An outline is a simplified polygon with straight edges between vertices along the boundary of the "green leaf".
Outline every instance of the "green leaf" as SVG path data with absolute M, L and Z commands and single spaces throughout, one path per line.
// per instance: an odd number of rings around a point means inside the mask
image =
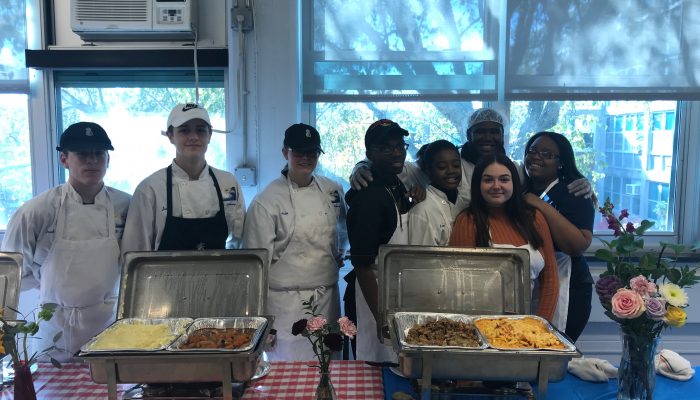
M 597 249 L 595 253 L 595 257 L 601 260 L 608 262 L 616 262 L 617 258 L 610 250 L 606 249 Z
M 59 369 L 61 369 L 62 366 L 60 362 L 52 357 L 50 359 L 51 364 L 55 367 Z
M 654 221 L 650 221 L 645 219 L 646 220 L 641 221 L 640 226 L 636 228 L 635 233 L 638 235 L 642 235 L 649 229 L 654 226 L 655 222 Z
M 53 343 L 57 343 L 59 341 L 63 334 L 63 331 L 58 331 L 54 336 L 52 340 Z
M 669 281 L 677 285 L 681 278 L 681 273 L 679 270 L 675 269 L 668 269 L 666 272 L 666 276 Z

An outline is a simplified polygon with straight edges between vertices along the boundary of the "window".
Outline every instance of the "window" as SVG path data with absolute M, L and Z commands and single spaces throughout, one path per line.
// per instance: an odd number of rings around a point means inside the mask
M 194 79 L 193 73 L 178 71 L 142 71 L 131 73 L 102 71 L 98 72 L 60 72 L 56 74 L 56 95 L 58 108 L 59 132 L 71 124 L 80 121 L 93 121 L 103 126 L 109 135 L 115 149 L 110 155 L 110 165 L 105 180 L 106 184 L 132 194 L 140 181 L 157 170 L 169 165 L 174 156 L 174 148 L 167 138 L 160 134 L 166 129 L 168 113 L 178 103 L 193 102 L 195 98 Z M 224 75 L 223 70 L 200 71 L 199 78 L 200 88 L 199 101 L 209 112 L 214 129 L 225 130 Z M 207 153 L 207 162 L 218 168 L 226 169 L 226 135 L 214 132 Z
M 0 5 L 0 37 L 4 39 L 0 43 L 0 109 L 2 113 L 0 120 L 0 230 L 4 230 L 11 216 L 20 205 L 32 197 L 32 175 L 30 149 L 30 136 L 28 110 L 28 100 L 29 86 L 27 70 L 24 66 L 24 51 L 27 46 L 27 28 L 25 16 L 25 0 L 1 0 Z
M 334 139 L 343 135 L 352 146 L 329 146 L 327 168 L 344 180 L 355 162 L 364 157 L 362 139 L 366 124 L 381 117 L 393 118 L 414 133 L 412 148 L 428 139 L 445 138 L 463 144 L 466 119 L 477 105 L 495 105 L 508 116 L 507 151 L 512 158 L 521 159 L 525 142 L 534 131 L 554 130 L 568 135 L 576 151 L 580 168 L 588 178 L 601 201 L 609 196 L 618 207 L 628 208 L 635 220 L 664 218 L 653 228 L 660 233 L 674 233 L 674 206 L 677 183 L 676 163 L 680 133 L 675 124 L 680 100 L 698 95 L 700 87 L 683 72 L 700 61 L 681 44 L 695 36 L 683 22 L 692 12 L 683 2 L 662 1 L 620 6 L 604 0 L 581 1 L 569 0 L 544 7 L 536 2 L 469 1 L 461 2 L 360 0 L 350 7 L 338 7 L 338 1 L 315 0 L 302 5 L 302 88 L 304 100 L 312 104 L 312 113 L 318 128 Z M 651 182 L 669 186 L 656 201 L 669 203 L 666 208 L 648 207 Z M 632 40 L 654 31 L 656 36 L 646 41 Z M 462 91 L 447 83 L 460 81 Z M 596 224 L 601 233 L 607 233 L 606 225 Z M 445 52 L 445 59 L 437 59 L 436 54 Z M 614 34 L 604 34 L 614 26 Z

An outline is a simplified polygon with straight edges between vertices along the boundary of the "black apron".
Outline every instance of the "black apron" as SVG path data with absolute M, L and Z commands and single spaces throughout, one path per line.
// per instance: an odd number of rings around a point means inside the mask
M 190 219 L 172 216 L 172 166 L 168 166 L 166 174 L 167 200 L 167 216 L 158 250 L 192 250 L 215 249 L 225 249 L 226 241 L 228 234 L 228 227 L 225 215 L 223 200 L 218 182 L 211 168 L 209 168 L 209 174 L 212 178 L 219 202 L 219 210 L 213 217 Z

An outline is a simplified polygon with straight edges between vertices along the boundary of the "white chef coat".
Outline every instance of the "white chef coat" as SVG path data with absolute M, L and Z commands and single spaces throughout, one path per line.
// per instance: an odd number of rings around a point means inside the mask
M 82 204 L 82 199 L 70 184 L 66 183 L 49 190 L 24 203 L 13 215 L 8 223 L 1 247 L 3 251 L 20 253 L 23 257 L 22 276 L 22 291 L 38 287 L 41 274 L 41 267 L 53 244 L 58 211 L 62 195 L 66 191 L 67 201 L 77 204 Z M 106 205 L 109 200 L 114 210 L 115 228 L 116 239 L 121 240 L 131 196 L 126 193 L 110 187 L 105 186 L 95 197 L 95 205 Z M 85 233 L 97 237 L 103 237 L 107 235 L 107 225 L 96 222 L 94 225 L 83 227 Z M 69 239 L 77 239 L 69 235 Z
M 128 251 L 154 251 L 159 247 L 167 215 L 166 167 L 143 180 L 137 187 L 132 198 L 129 215 L 126 222 L 121 248 L 122 256 Z M 173 161 L 172 168 L 173 216 L 187 218 L 202 218 L 213 217 L 220 209 L 217 194 L 206 164 L 197 180 L 190 180 L 187 173 Z M 236 178 L 229 172 L 210 167 L 216 176 L 222 193 L 226 219 L 230 233 L 227 248 L 237 248 L 242 235 L 245 212 L 243 194 Z
M 20 252 L 28 256 L 23 262 L 23 282 L 33 286 L 40 281 L 40 303 L 58 303 L 53 319 L 40 325 L 39 337 L 43 338 L 32 343 L 32 351 L 42 351 L 53 344 L 52 339 L 59 331 L 64 335 L 56 344 L 66 352 L 53 352 L 52 356 L 63 362 L 71 360 L 72 355 L 79 347 L 114 321 L 119 278 L 119 241 L 128 209 L 129 195 L 111 188 L 103 188 L 97 195 L 93 204 L 84 204 L 79 194 L 68 184 L 64 184 L 41 195 L 23 205 L 13 217 L 3 244 L 3 250 Z
M 300 187 L 285 176 L 281 176 L 270 184 L 252 202 L 247 213 L 243 236 L 243 248 L 267 248 L 270 262 L 267 312 L 275 316 L 277 331 L 277 347 L 268 354 L 272 361 L 309 360 L 315 358 L 311 345 L 305 337 L 291 335 L 291 324 L 302 318 L 307 318 L 302 302 L 312 297 L 318 313 L 332 321 L 340 318 L 340 300 L 338 286 L 338 261 L 347 245 L 345 222 L 346 209 L 340 184 L 321 176 L 314 176 L 310 186 Z
M 446 246 L 448 245 L 453 223 L 456 217 L 462 210 L 457 208 L 457 206 L 448 200 L 445 193 L 431 185 L 427 188 L 425 200 L 415 205 L 408 213 L 408 244 L 414 245 L 435 246 Z

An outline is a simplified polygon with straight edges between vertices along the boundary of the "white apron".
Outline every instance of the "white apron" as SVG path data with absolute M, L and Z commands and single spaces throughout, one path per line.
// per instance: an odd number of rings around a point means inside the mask
M 397 355 L 390 346 L 385 345 L 377 336 L 378 331 L 376 321 L 364 297 L 359 283 L 356 277 L 355 295 L 356 303 L 357 329 L 358 333 L 356 337 L 357 348 L 356 353 L 358 360 L 378 362 L 397 362 Z M 396 207 L 397 225 L 392 236 L 387 244 L 396 244 L 403 245 L 408 243 L 408 213 L 400 214 Z M 378 271 L 378 267 L 376 263 L 371 266 L 376 279 Z
M 330 201 L 323 196 L 323 192 L 314 181 L 316 187 L 296 189 L 290 186 L 291 201 L 294 212 L 294 226 L 289 243 L 276 262 L 270 267 L 270 275 L 275 277 L 277 282 L 286 282 L 284 287 L 269 286 L 267 305 L 268 313 L 275 316 L 274 324 L 277 330 L 276 346 L 268 355 L 270 361 L 295 361 L 316 360 L 311 344 L 307 338 L 300 335 L 294 337 L 291 332 L 292 324 L 300 319 L 309 317 L 302 308 L 302 302 L 313 296 L 318 314 L 322 314 L 329 321 L 336 321 L 340 316 L 340 296 L 337 282 L 339 268 L 332 248 L 336 243 L 332 238 L 337 235 L 337 217 Z M 309 287 L 308 277 L 312 274 L 317 280 L 329 282 L 326 286 Z
M 517 246 L 509 244 L 498 244 L 492 243 L 492 247 L 497 248 L 519 248 L 528 250 L 530 258 L 531 298 L 531 307 L 530 314 L 536 314 L 539 298 L 539 286 L 537 282 L 537 279 L 540 273 L 544 268 L 545 261 L 541 253 L 528 243 L 521 246 Z
M 555 254 L 557 262 L 559 281 L 559 293 L 556 308 L 551 322 L 556 328 L 563 332 L 566 328 L 569 299 L 569 285 L 572 265 L 570 256 L 562 252 L 557 252 Z M 544 199 L 548 193 L 560 180 L 557 178 L 547 186 L 547 188 L 540 194 L 540 199 Z
M 86 342 L 113 322 L 115 318 L 117 289 L 119 278 L 119 247 L 115 232 L 114 208 L 108 196 L 107 205 L 82 206 L 67 200 L 67 191 L 64 191 L 57 213 L 57 222 L 54 242 L 48 255 L 41 268 L 40 291 L 40 303 L 54 303 L 58 304 L 52 320 L 41 324 L 39 335 L 41 339 L 39 351 L 53 345 L 52 339 L 59 332 L 63 332 L 62 338 L 55 344 L 65 352 L 52 352 L 51 355 L 59 361 L 70 361 L 73 355 Z M 108 237 L 96 237 L 85 228 L 99 224 L 106 224 Z

